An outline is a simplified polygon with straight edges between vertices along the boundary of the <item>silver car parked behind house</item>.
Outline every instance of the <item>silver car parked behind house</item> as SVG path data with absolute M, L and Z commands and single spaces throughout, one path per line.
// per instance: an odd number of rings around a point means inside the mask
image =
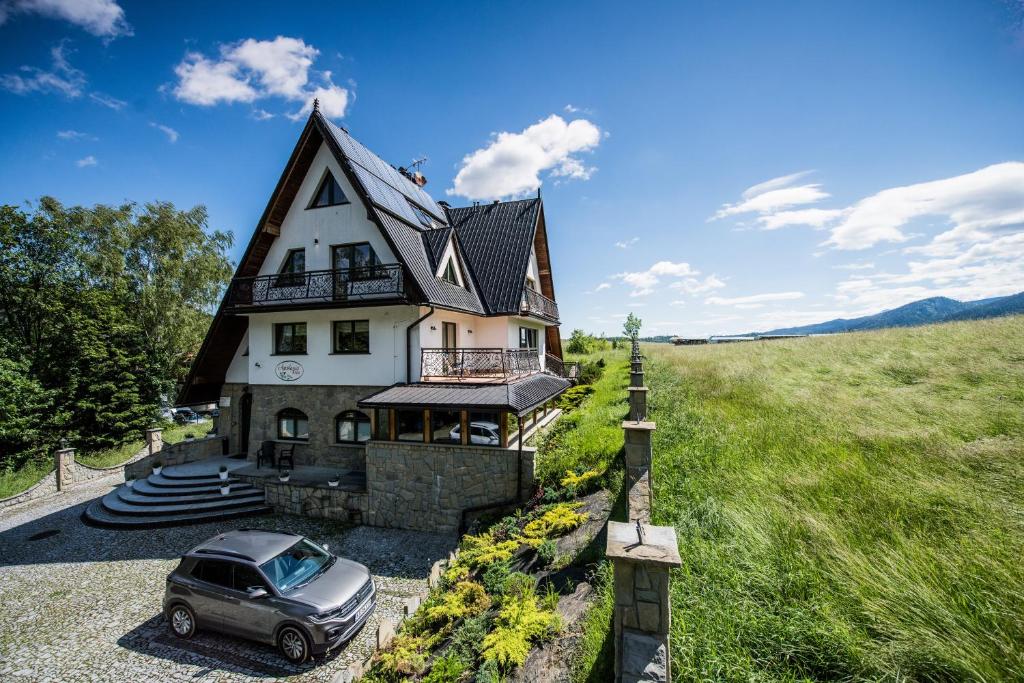
M 190 638 L 198 627 L 211 629 L 277 646 L 289 662 L 300 663 L 313 654 L 321 654 L 349 640 L 367 620 L 375 606 L 375 587 L 370 573 L 364 565 L 332 555 L 324 548 L 297 534 L 250 529 L 244 529 L 218 535 L 189 551 L 167 578 L 163 608 L 171 630 L 177 637 Z

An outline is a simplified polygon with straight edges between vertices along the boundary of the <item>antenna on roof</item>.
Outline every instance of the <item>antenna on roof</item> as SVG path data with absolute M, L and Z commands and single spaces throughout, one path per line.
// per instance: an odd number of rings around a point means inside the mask
M 415 171 L 419 171 L 421 166 L 428 160 L 428 156 L 422 156 L 421 158 L 415 159 L 409 164 L 409 168 Z
M 313 105 L 313 113 L 319 113 L 319 100 L 318 98 L 314 98 Z
M 427 178 L 420 172 L 419 168 L 427 161 L 428 157 L 424 156 L 418 159 L 415 159 L 410 163 L 408 169 L 402 166 L 397 170 L 405 176 L 419 187 L 424 187 L 427 183 Z

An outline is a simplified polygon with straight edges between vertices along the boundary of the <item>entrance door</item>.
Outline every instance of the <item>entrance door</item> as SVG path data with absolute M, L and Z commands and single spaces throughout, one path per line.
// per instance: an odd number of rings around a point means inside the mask
M 249 446 L 249 436 L 251 416 L 252 394 L 247 391 L 241 395 L 239 410 L 239 452 L 248 454 Z

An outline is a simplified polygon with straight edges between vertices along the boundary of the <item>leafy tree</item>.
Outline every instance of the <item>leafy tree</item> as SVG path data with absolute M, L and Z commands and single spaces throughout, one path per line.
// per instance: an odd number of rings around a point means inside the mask
M 623 326 L 623 332 L 627 338 L 634 339 L 638 337 L 642 324 L 642 320 L 630 312 Z
M 582 354 L 588 354 L 591 337 L 581 329 L 574 329 L 570 338 L 566 346 L 567 353 Z

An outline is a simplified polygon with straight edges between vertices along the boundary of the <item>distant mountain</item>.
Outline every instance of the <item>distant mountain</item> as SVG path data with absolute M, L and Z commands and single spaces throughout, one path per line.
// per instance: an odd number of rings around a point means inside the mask
M 836 319 L 821 323 L 773 330 L 761 334 L 821 334 L 879 329 L 884 328 L 913 326 L 946 321 L 977 319 L 1024 313 L 1024 292 L 1012 295 L 967 302 L 963 302 L 944 297 L 932 297 L 913 302 L 900 307 L 869 316 L 851 319 Z

